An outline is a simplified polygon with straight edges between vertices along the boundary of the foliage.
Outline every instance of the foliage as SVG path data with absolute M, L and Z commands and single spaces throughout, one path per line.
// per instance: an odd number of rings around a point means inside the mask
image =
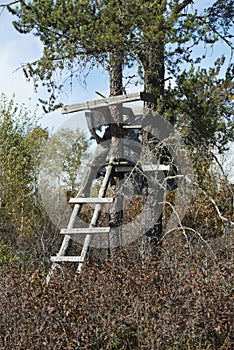
M 221 37 L 231 48 L 232 44 L 231 30 L 232 26 L 233 4 L 232 0 L 214 2 L 200 14 L 192 5 L 193 1 L 189 0 L 178 1 L 174 0 L 141 1 L 137 0 L 126 1 L 106 0 L 95 1 L 85 0 L 80 1 L 60 0 L 54 1 L 46 0 L 40 1 L 36 0 L 26 1 L 21 0 L 8 6 L 8 10 L 18 18 L 13 23 L 17 31 L 21 33 L 32 33 L 40 39 L 44 46 L 43 56 L 37 61 L 29 63 L 24 69 L 26 77 L 34 79 L 36 86 L 41 82 L 47 87 L 50 94 L 50 103 L 52 107 L 56 100 L 56 91 L 61 90 L 68 76 L 71 78 L 80 77 L 91 69 L 100 64 L 110 72 L 115 68 L 111 60 L 112 56 L 118 56 L 125 66 L 131 66 L 137 62 L 139 71 L 143 71 L 143 77 L 146 91 L 154 93 L 158 99 L 164 94 L 165 72 L 175 75 L 179 73 L 182 62 L 200 62 L 205 53 L 194 59 L 192 57 L 193 49 L 202 42 L 208 45 L 214 45 Z M 62 72 L 60 81 L 56 81 L 57 72 Z
M 210 171 L 210 163 L 216 147 L 220 153 L 226 149 L 227 143 L 233 136 L 232 113 L 229 101 L 232 94 L 231 67 L 224 79 L 218 78 L 223 61 L 217 61 L 216 66 L 208 70 L 192 68 L 179 74 L 178 69 L 182 62 L 192 63 L 191 55 L 193 47 L 202 41 L 213 46 L 220 36 L 228 45 L 232 45 L 230 34 L 233 12 L 233 1 L 217 1 L 201 14 L 190 8 L 192 1 L 99 1 L 41 0 L 26 1 L 20 0 L 18 8 L 10 8 L 18 18 L 14 25 L 18 31 L 24 33 L 34 32 L 44 44 L 44 53 L 41 59 L 24 67 L 26 76 L 35 79 L 35 85 L 41 81 L 50 90 L 52 106 L 56 99 L 56 90 L 62 88 L 61 84 L 53 78 L 60 71 L 63 78 L 79 75 L 84 67 L 91 68 L 100 63 L 106 68 L 111 69 L 110 54 L 119 54 L 123 59 L 126 67 L 137 61 L 142 71 L 146 90 L 156 93 L 158 109 L 177 126 L 190 148 L 198 173 L 198 182 L 206 191 L 197 192 L 180 227 L 162 237 L 162 256 L 149 256 L 142 260 L 139 256 L 139 242 L 116 252 L 112 260 L 92 261 L 92 255 L 82 274 L 74 278 L 75 270 L 62 265 L 53 278 L 50 285 L 46 287 L 44 269 L 48 270 L 49 257 L 52 250 L 58 251 L 58 233 L 39 204 L 36 192 L 36 182 L 43 149 L 48 138 L 47 132 L 34 124 L 26 111 L 3 99 L 1 111 L 0 148 L 2 199 L 1 218 L 2 222 L 1 233 L 8 241 L 0 244 L 0 305 L 0 349 L 65 349 L 158 349 L 227 350 L 233 347 L 233 228 L 230 222 L 233 218 L 233 186 L 218 181 Z M 54 151 L 53 156 L 62 155 L 63 182 L 72 193 L 78 183 L 76 165 L 81 163 L 81 153 L 86 152 L 88 144 L 82 135 L 72 147 L 63 132 L 61 138 L 56 137 L 50 142 Z M 165 89 L 164 82 L 166 66 L 169 73 L 177 76 L 176 86 Z M 141 202 L 137 199 L 134 207 L 128 207 L 124 216 L 125 223 L 141 209 Z M 12 260 L 12 243 L 16 244 Z M 15 256 L 20 257 L 15 264 Z
M 40 153 L 47 139 L 48 135 L 46 131 L 37 126 L 35 116 L 31 116 L 26 108 L 16 105 L 12 99 L 9 103 L 3 95 L 0 102 L 0 139 L 1 189 L 1 216 L 3 223 L 3 231 L 15 231 L 14 234 L 27 236 L 31 225 L 30 221 L 36 199 L 36 184 L 37 172 L 40 160 Z
M 8 244 L 3 242 L 4 241 L 0 241 L 0 265 L 2 265 L 11 262 L 17 261 L 18 257 L 11 251 L 11 249 Z
M 46 287 L 44 274 L 39 270 L 21 270 L 14 264 L 9 265 L 8 273 L 0 269 L 0 309 L 1 349 L 39 349 L 43 348 L 50 349 L 147 349 L 201 350 L 215 349 L 230 350 L 233 344 L 233 246 L 228 248 L 223 238 L 213 248 L 217 258 L 213 258 L 206 246 L 197 240 L 193 247 L 193 251 L 189 253 L 185 248 L 183 236 L 177 233 L 163 243 L 164 255 L 156 261 L 154 257 L 147 257 L 144 261 L 138 260 L 132 249 L 120 250 L 112 260 L 100 266 L 93 264 L 85 269 L 83 273 L 73 278 L 75 271 L 71 268 L 62 267 L 63 274 L 58 273 L 52 280 L 50 285 Z
M 191 151 L 191 156 L 194 162 L 197 173 L 205 174 L 209 167 L 212 161 L 217 160 L 216 155 L 225 152 L 228 148 L 229 141 L 234 139 L 233 108 L 232 100 L 233 92 L 233 67 L 230 66 L 225 78 L 220 78 L 220 72 L 224 59 L 218 59 L 214 67 L 208 69 L 191 67 L 189 71 L 185 71 L 178 77 L 176 86 L 168 90 L 165 103 L 165 117 L 169 119 L 177 128 L 183 138 L 185 143 Z
M 203 239 L 208 240 L 212 237 L 219 237 L 225 235 L 228 230 L 232 227 L 230 223 L 224 221 L 223 218 L 224 216 L 230 222 L 234 222 L 233 200 L 234 192 L 234 186 L 225 182 L 218 182 L 216 178 L 210 178 L 210 186 L 208 187 L 207 183 L 202 185 L 207 188 L 205 193 L 198 190 L 194 191 L 194 195 L 188 210 L 183 221 L 183 226 L 192 228 L 195 232 L 199 232 L 199 233 Z M 211 197 L 214 202 L 209 201 Z M 217 207 L 220 212 L 220 215 L 217 211 Z M 210 193 L 208 198 L 207 193 Z
M 52 135 L 47 143 L 41 164 L 41 181 L 52 182 L 58 177 L 59 179 L 60 186 L 65 188 L 66 191 L 73 194 L 78 191 L 80 185 L 82 169 L 89 156 L 88 149 L 89 143 L 84 134 L 79 129 L 61 128 Z
M 76 190 L 74 188 L 77 178 L 77 171 L 85 157 L 88 143 L 83 134 L 70 130 L 70 134 L 62 132 L 59 139 L 58 134 L 53 137 L 49 137 L 47 130 L 41 128 L 35 116 L 30 114 L 24 106 L 20 107 L 13 100 L 9 101 L 3 95 L 0 102 L 0 160 L 1 170 L 0 177 L 1 189 L 1 207 L 0 211 L 1 223 L 1 238 L 4 238 L 13 254 L 19 255 L 19 258 L 23 264 L 30 258 L 34 261 L 35 257 L 40 257 L 42 265 L 51 253 L 51 249 L 57 246 L 59 242 L 57 230 L 53 226 L 41 202 L 39 192 L 39 179 L 41 170 L 41 166 L 45 160 L 45 151 L 48 150 L 48 143 L 55 152 L 54 156 L 59 153 L 64 165 L 59 171 L 66 181 L 64 185 L 68 194 Z M 46 163 L 52 173 L 51 164 Z M 67 135 L 73 136 L 72 140 Z M 50 158 L 50 162 L 55 160 Z
M 190 0 L 179 1 L 175 0 L 143 1 L 136 0 L 124 1 L 109 0 L 93 1 L 87 0 L 79 1 L 61 0 L 55 1 L 45 0 L 19 1 L 7 8 L 18 19 L 12 23 L 20 33 L 32 33 L 39 37 L 44 46 L 43 56 L 37 61 L 28 64 L 23 68 L 27 78 L 34 79 L 36 86 L 41 82 L 51 93 L 50 101 L 45 103 L 48 110 L 57 100 L 56 91 L 63 89 L 62 79 L 79 77 L 85 72 L 99 65 L 110 72 L 110 93 L 120 93 L 122 77 L 121 70 L 114 70 L 119 65 L 125 67 L 139 66 L 136 80 L 143 79 L 145 91 L 153 93 L 156 97 L 156 104 L 150 107 L 156 109 L 174 124 L 184 137 L 186 143 L 190 148 L 195 167 L 201 178 L 205 174 L 216 153 L 225 151 L 229 141 L 233 139 L 233 113 L 230 102 L 233 95 L 233 66 L 229 65 L 225 78 L 219 77 L 225 60 L 219 57 L 212 69 L 196 68 L 206 56 L 207 45 L 213 46 L 221 39 L 232 49 L 233 1 L 213 1 L 211 5 L 202 11 L 195 8 Z M 165 77 L 176 77 L 175 86 L 165 87 Z M 195 47 L 199 47 L 199 55 L 195 55 Z M 184 62 L 188 65 L 188 70 L 183 70 Z M 113 76 L 117 85 L 113 91 Z
M 1 112 L 1 127 L 0 131 L 2 168 L 4 169 L 2 183 L 8 191 L 7 195 L 16 203 L 18 193 L 22 203 L 28 202 L 27 213 L 30 218 L 30 230 L 34 236 L 34 240 L 23 240 L 17 245 L 21 247 L 21 255 L 12 253 L 12 247 L 8 244 L 0 242 L 0 349 L 95 349 L 152 349 L 197 350 L 204 349 L 230 350 L 234 344 L 233 314 L 233 228 L 216 215 L 216 210 L 204 193 L 196 196 L 183 223 L 183 227 L 165 236 L 162 243 L 160 256 L 146 256 L 144 260 L 139 257 L 139 242 L 115 252 L 112 260 L 102 259 L 97 263 L 91 253 L 90 263 L 85 266 L 82 274 L 75 276 L 75 269 L 63 264 L 53 277 L 49 286 L 45 285 L 45 276 L 52 248 L 56 250 L 58 236 L 48 221 L 45 213 L 36 214 L 40 209 L 35 201 L 35 193 L 31 193 L 38 173 L 38 165 L 41 161 L 47 134 L 32 122 L 30 115 L 16 105 L 3 98 Z M 207 191 L 216 201 L 223 216 L 233 221 L 233 186 L 217 181 L 217 186 L 211 186 Z M 56 154 L 60 152 L 58 145 L 65 145 L 61 152 L 63 160 L 71 146 L 62 129 L 62 138 L 57 137 L 51 142 Z M 5 237 L 17 237 L 17 215 L 8 216 L 7 222 L 2 215 L 3 225 L 13 220 L 14 226 L 9 232 L 9 226 L 5 227 Z M 135 206 L 127 208 L 125 215 L 126 222 L 141 209 L 141 202 L 136 198 Z M 75 146 L 77 152 L 80 145 L 88 145 L 81 134 Z M 28 249 L 32 243 L 36 251 L 33 262 Z M 6 204 L 4 191 L 2 213 L 9 208 Z M 14 179 L 15 191 L 11 190 L 10 179 Z M 28 226 L 24 226 L 23 234 L 28 234 Z M 74 155 L 74 163 L 81 161 Z M 67 170 L 66 160 L 63 169 Z M 24 161 L 24 167 L 19 163 Z M 22 215 L 19 209 L 18 215 Z
M 82 176 L 86 175 L 84 172 L 89 155 L 88 151 L 89 143 L 84 134 L 78 129 L 72 128 L 61 128 L 49 138 L 44 151 L 40 165 L 40 169 L 38 186 L 41 203 L 54 225 L 58 228 L 66 227 L 68 221 L 71 214 L 71 207 L 68 203 L 69 198 L 76 196 L 80 189 Z M 58 241 L 60 241 L 57 236 Z

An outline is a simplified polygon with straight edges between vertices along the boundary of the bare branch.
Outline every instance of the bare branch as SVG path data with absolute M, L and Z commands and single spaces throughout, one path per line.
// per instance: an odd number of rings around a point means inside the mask
M 184 0 L 180 5 L 179 3 L 177 7 L 176 8 L 175 13 L 177 13 L 177 14 L 184 10 L 188 5 L 193 3 L 195 1 L 191 0 Z
M 226 37 L 216 30 L 216 28 L 209 23 L 208 23 L 211 30 L 221 38 L 231 49 L 232 51 L 234 48 L 231 41 L 226 38 Z M 233 38 L 233 36 L 230 37 Z
M 211 153 L 214 159 L 218 165 L 222 173 L 222 175 L 225 175 L 225 172 L 222 165 L 215 154 L 212 152 Z
M 228 219 L 222 215 L 217 204 L 214 199 L 201 188 L 196 182 L 192 183 L 206 196 L 213 205 L 220 219 L 234 226 L 234 222 Z
M 170 202 L 166 201 L 162 202 L 170 206 L 175 214 L 177 218 L 179 225 L 179 229 L 182 230 L 183 234 L 184 235 L 187 242 L 187 244 L 189 248 L 189 252 L 191 253 L 191 250 L 189 242 L 188 237 L 185 231 L 185 227 L 183 226 L 181 221 L 179 215 L 172 204 Z M 164 235 L 161 240 L 166 236 Z M 174 229 L 173 230 L 174 232 Z
M 209 244 L 202 236 L 199 232 L 189 227 L 183 226 L 181 227 L 176 227 L 171 229 L 164 234 L 161 240 L 163 240 L 167 235 L 176 230 L 182 230 L 183 232 L 187 230 L 188 231 L 190 231 L 196 234 L 201 240 L 208 248 L 212 254 L 215 259 L 217 258 L 214 252 Z
M 174 207 L 170 202 L 166 201 L 164 201 L 164 203 L 170 206 L 175 214 L 178 220 L 179 226 L 173 228 L 168 231 L 162 236 L 161 241 L 169 234 L 174 231 L 177 230 L 182 230 L 184 236 L 185 236 L 189 248 L 190 254 L 191 252 L 190 246 L 188 238 L 186 231 L 190 231 L 194 233 L 200 238 L 202 242 L 206 244 L 209 249 L 214 257 L 215 258 L 217 257 L 207 241 L 205 240 L 199 232 L 189 227 L 182 225 L 182 223 L 179 216 Z
M 20 0 L 17 0 L 10 3 L 2 4 L 1 3 L 0 7 L 5 7 L 14 5 L 21 2 Z

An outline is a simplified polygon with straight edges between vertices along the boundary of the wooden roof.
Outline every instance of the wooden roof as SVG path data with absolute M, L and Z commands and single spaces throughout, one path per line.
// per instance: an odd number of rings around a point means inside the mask
M 140 100 L 154 103 L 155 101 L 155 97 L 151 94 L 143 92 L 136 92 L 138 93 L 133 93 L 129 94 L 114 96 L 111 97 L 94 100 L 89 101 L 76 104 L 66 105 L 62 108 L 62 114 L 67 114 L 75 112 L 93 109 L 106 107 L 112 105 L 120 103 L 125 103 L 137 101 L 141 101 Z

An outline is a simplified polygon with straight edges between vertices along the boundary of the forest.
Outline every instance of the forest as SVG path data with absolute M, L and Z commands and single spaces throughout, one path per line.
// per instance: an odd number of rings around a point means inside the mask
M 36 90 L 43 89 L 47 97 L 39 100 L 46 114 L 63 106 L 62 95 L 69 85 L 85 79 L 90 72 L 100 68 L 108 73 L 109 97 L 130 94 L 132 85 L 153 96 L 155 100 L 144 103 L 153 116 L 161 115 L 180 136 L 192 165 L 194 175 L 188 202 L 180 204 L 187 208 L 182 217 L 175 211 L 177 200 L 184 201 L 177 187 L 170 188 L 163 198 L 162 231 L 156 241 L 142 233 L 128 244 L 117 246 L 109 251 L 92 247 L 79 275 L 75 263 L 58 263 L 49 283 L 47 278 L 51 267 L 51 256 L 55 256 L 60 248 L 62 240 L 59 223 L 65 216 L 54 198 L 68 200 L 79 192 L 86 173 L 84 169 L 92 157 L 92 141 L 81 130 L 63 128 L 54 133 L 41 126 L 39 116 L 2 93 L 0 100 L 0 349 L 100 349 L 231 350 L 234 345 L 234 196 L 233 169 L 227 170 L 234 134 L 233 111 L 233 26 L 234 0 L 221 0 L 206 2 L 203 7 L 190 0 L 15 0 L 5 0 L 0 9 L 11 13 L 13 26 L 20 35 L 34 34 L 43 44 L 42 56 L 35 61 L 24 64 L 21 68 L 26 80 L 32 81 Z M 133 197 L 122 218 L 113 211 L 109 216 L 114 228 L 121 224 L 119 220 L 128 223 L 142 211 L 139 193 Z M 204 63 L 209 52 L 214 50 L 220 42 L 229 49 L 230 58 L 223 53 L 207 68 Z M 167 224 L 173 212 L 178 218 L 178 226 L 169 229 Z M 117 178 L 110 189 L 115 197 L 121 187 L 121 181 Z M 83 213 L 82 220 L 87 223 L 91 215 L 89 206 Z M 148 135 L 142 132 L 143 150 L 148 149 Z M 78 240 L 72 244 L 73 253 L 83 248 Z M 120 116 L 113 108 L 114 125 L 121 123 Z M 99 178 L 93 190 L 96 194 L 100 186 Z M 118 137 L 112 137 L 112 142 L 118 146 Z M 99 218 L 105 222 L 106 215 Z

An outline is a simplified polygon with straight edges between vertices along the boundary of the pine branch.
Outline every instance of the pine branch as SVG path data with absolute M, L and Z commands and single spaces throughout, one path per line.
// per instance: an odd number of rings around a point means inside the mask
M 177 5 L 175 11 L 176 15 L 177 14 L 184 10 L 188 5 L 193 3 L 195 1 L 191 0 L 186 0 L 182 1 L 182 3 Z
M 14 5 L 21 2 L 20 0 L 15 0 L 17 1 L 13 1 L 13 2 L 0 5 L 0 7 L 5 7 Z

